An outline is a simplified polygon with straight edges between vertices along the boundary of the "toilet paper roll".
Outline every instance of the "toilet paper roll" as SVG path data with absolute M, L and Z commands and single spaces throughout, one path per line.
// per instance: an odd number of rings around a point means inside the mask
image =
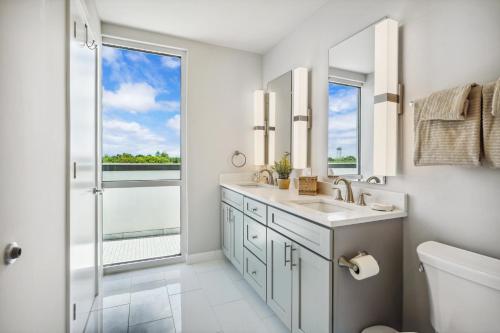
M 377 262 L 373 256 L 369 255 L 362 255 L 364 256 L 353 257 L 350 261 L 358 266 L 358 273 L 351 269 L 349 269 L 352 276 L 357 280 L 362 280 L 373 276 L 379 274 L 379 266 Z

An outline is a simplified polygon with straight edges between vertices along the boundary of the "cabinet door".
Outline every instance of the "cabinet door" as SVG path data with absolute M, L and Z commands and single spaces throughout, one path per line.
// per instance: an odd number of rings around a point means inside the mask
M 232 222 L 232 236 L 231 234 L 232 242 L 232 249 L 231 260 L 233 264 L 241 274 L 243 274 L 244 264 L 243 238 L 244 230 L 244 222 L 243 213 L 231 207 L 230 208 L 230 215 Z
M 221 206 L 221 217 L 222 239 L 222 247 L 224 255 L 229 259 L 231 259 L 231 228 L 229 216 L 229 207 L 231 207 L 224 203 L 222 203 Z
M 293 267 L 292 290 L 293 295 L 292 306 L 292 333 L 328 333 L 332 331 L 332 299 L 331 262 L 293 242 L 291 254 L 291 258 Z
M 292 273 L 290 261 L 290 255 L 292 243 L 290 240 L 284 237 L 268 228 L 267 233 L 267 303 L 277 316 L 286 325 L 288 329 L 291 329 L 292 294 Z

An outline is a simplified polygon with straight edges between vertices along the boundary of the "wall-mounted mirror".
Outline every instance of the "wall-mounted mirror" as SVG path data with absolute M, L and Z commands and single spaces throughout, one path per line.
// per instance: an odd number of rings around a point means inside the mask
M 397 121 L 397 104 L 393 104 L 394 96 L 398 97 L 397 86 L 397 21 L 385 18 L 329 49 L 328 90 L 329 95 L 328 112 L 328 176 L 340 176 L 359 181 L 369 181 L 375 183 L 385 183 L 385 176 L 394 175 L 396 150 L 393 146 L 397 143 L 397 130 L 393 121 L 395 116 Z
M 275 160 L 279 159 L 283 154 L 292 152 L 292 111 L 292 70 L 269 82 L 267 86 L 268 112 L 268 131 L 267 159 L 269 164 L 273 164 Z
M 310 111 L 308 107 L 308 68 L 296 68 L 272 80 L 268 83 L 266 91 L 260 90 L 254 92 L 254 133 L 255 155 L 255 165 L 261 166 L 266 165 L 272 165 L 286 153 L 290 155 L 291 164 L 294 169 L 303 169 L 308 167 L 308 133 L 310 126 Z

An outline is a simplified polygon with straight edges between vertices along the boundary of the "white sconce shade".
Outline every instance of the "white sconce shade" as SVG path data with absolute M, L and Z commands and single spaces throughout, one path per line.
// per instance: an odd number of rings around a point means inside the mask
M 259 166 L 265 165 L 265 94 L 263 90 L 255 90 L 254 93 L 254 151 L 254 165 Z
M 374 62 L 375 66 L 374 89 L 374 137 L 373 144 L 374 150 L 373 171 L 374 175 L 395 176 L 397 171 L 398 121 L 398 105 L 399 101 L 398 88 L 398 22 L 391 19 L 387 19 L 375 25 L 375 47 Z
M 275 151 L 276 117 L 276 92 L 269 92 L 268 95 L 268 146 L 267 144 L 268 150 L 268 164 L 272 165 L 275 161 Z
M 298 68 L 293 70 L 293 123 L 292 146 L 292 167 L 295 169 L 303 169 L 307 168 L 308 152 L 308 76 L 308 72 L 307 68 Z

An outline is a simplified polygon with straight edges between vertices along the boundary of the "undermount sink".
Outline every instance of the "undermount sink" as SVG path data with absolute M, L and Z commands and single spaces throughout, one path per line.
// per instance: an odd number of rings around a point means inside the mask
M 262 187 L 263 185 L 258 183 L 250 182 L 246 183 L 243 183 L 237 184 L 238 186 L 245 187 Z
M 351 209 L 320 199 L 316 200 L 298 201 L 290 201 L 290 203 L 306 208 L 324 213 L 330 213 L 343 212 L 350 211 Z

